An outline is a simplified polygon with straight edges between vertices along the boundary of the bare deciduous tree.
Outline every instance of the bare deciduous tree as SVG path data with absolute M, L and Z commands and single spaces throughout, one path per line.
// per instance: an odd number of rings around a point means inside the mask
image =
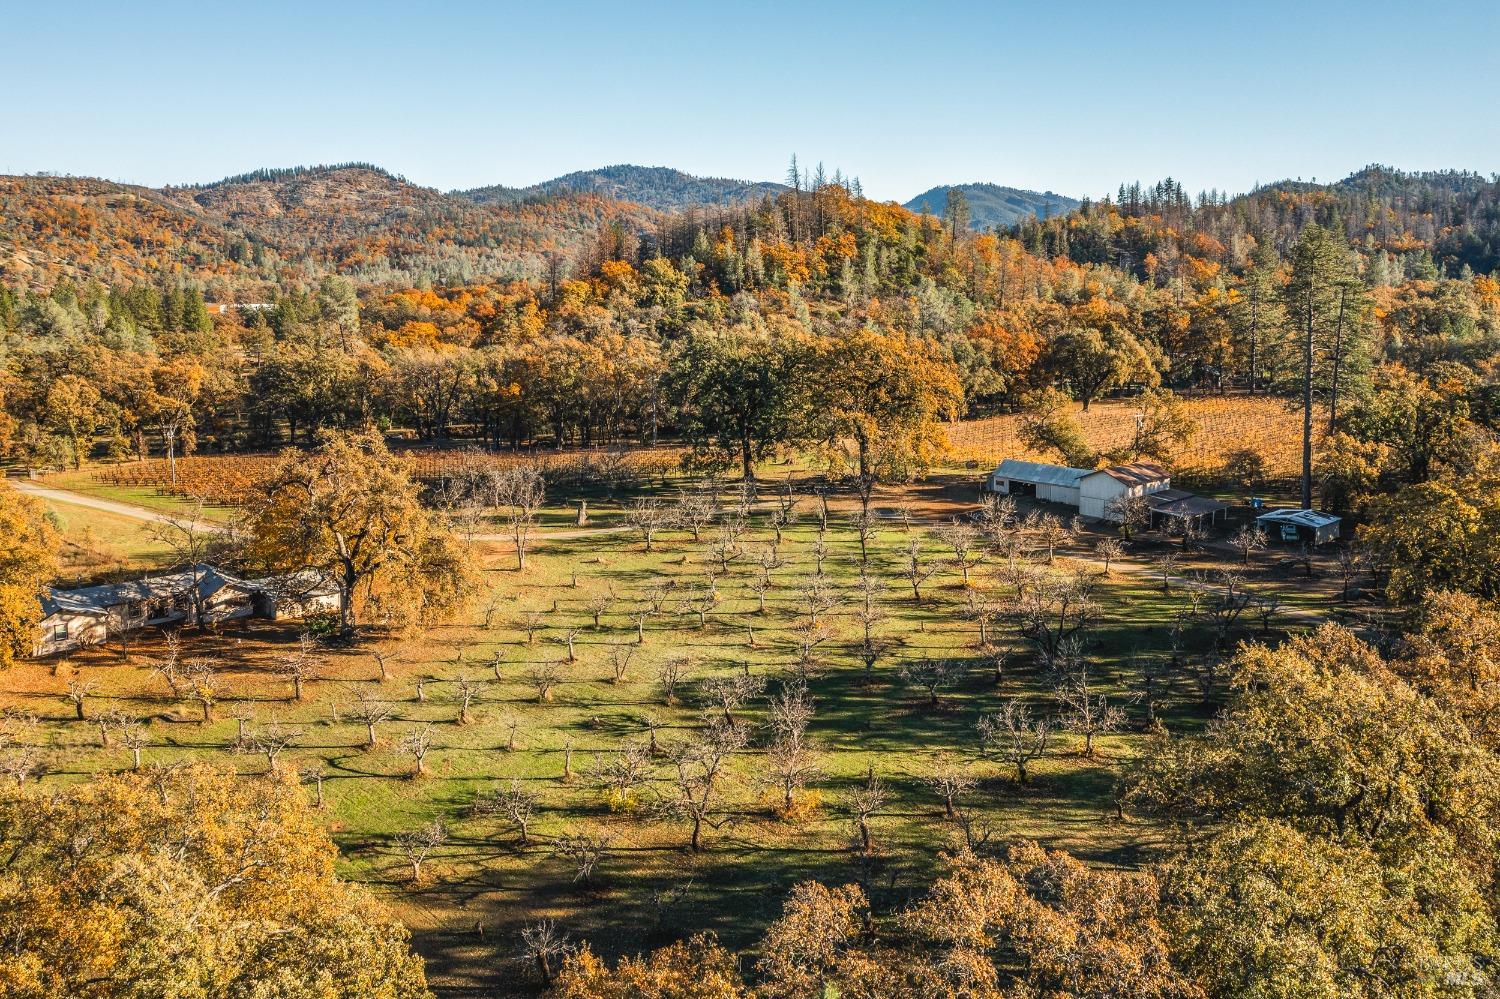
M 595 870 L 606 855 L 610 840 L 609 836 L 584 833 L 571 833 L 558 838 L 554 844 L 554 853 L 559 857 L 572 863 L 575 867 L 574 883 L 591 884 Z
M 914 602 L 921 604 L 920 588 L 940 567 L 940 562 L 924 563 L 922 541 L 917 538 L 911 538 L 904 552 L 901 574 L 911 587 Z
M 933 771 L 922 780 L 944 801 L 945 818 L 954 819 L 959 813 L 959 800 L 976 786 L 977 782 L 975 778 L 966 772 L 958 761 L 950 757 L 944 756 L 938 760 Z
M 1018 782 L 1024 785 L 1029 783 L 1029 765 L 1044 755 L 1052 737 L 1054 725 L 1051 719 L 1044 717 L 1033 717 L 1028 706 L 1015 700 L 1008 700 L 997 713 L 983 715 L 978 722 L 981 744 L 984 748 L 997 750 L 1003 758 L 1016 766 Z
M 531 531 L 535 524 L 537 513 L 545 501 L 545 480 L 540 468 L 528 465 L 521 465 L 494 473 L 491 479 L 491 502 L 503 510 L 516 554 L 518 571 L 525 569 Z
M 927 692 L 929 707 L 939 706 L 939 695 L 940 691 L 954 684 L 962 674 L 963 670 L 962 664 L 955 660 L 947 659 L 921 659 L 906 665 L 902 670 L 902 677 L 906 682 L 923 689 Z
M 738 727 L 734 712 L 750 700 L 758 696 L 764 691 L 766 680 L 762 677 L 736 673 L 730 675 L 713 677 L 704 684 L 703 693 L 708 702 L 720 711 L 724 724 L 731 729 Z
M 626 523 L 640 534 L 647 552 L 653 551 L 656 536 L 671 519 L 658 498 L 640 497 L 630 501 L 626 508 L 625 515 Z
M 562 663 L 555 660 L 545 660 L 531 665 L 526 674 L 528 682 L 536 692 L 538 703 L 552 700 L 554 690 L 562 681 Z
M 863 786 L 856 789 L 850 793 L 846 801 L 846 806 L 853 816 L 858 844 L 862 853 L 869 855 L 873 853 L 874 844 L 870 821 L 889 800 L 889 793 L 884 784 L 877 778 L 872 778 Z
M 431 853 L 442 846 L 448 839 L 448 831 L 440 818 L 434 820 L 416 829 L 399 832 L 395 837 L 395 843 L 411 867 L 412 882 L 419 885 L 422 881 L 422 868 Z
M 413 769 L 410 776 L 414 778 L 423 775 L 427 772 L 426 759 L 432 747 L 433 739 L 431 724 L 424 724 L 408 731 L 403 737 L 401 743 L 402 749 L 413 760 Z
M 1105 538 L 1097 542 L 1094 548 L 1096 558 L 1103 563 L 1103 574 L 1107 577 L 1111 575 L 1112 564 L 1124 555 L 1124 544 L 1117 538 Z
M 656 677 L 664 705 L 671 706 L 675 704 L 677 688 L 685 678 L 691 664 L 689 658 L 682 656 L 673 656 L 663 661 L 658 667 Z
M 350 714 L 366 727 L 365 748 L 372 748 L 378 744 L 377 725 L 389 720 L 393 711 L 388 703 L 374 698 L 362 690 L 357 693 L 355 703 L 350 710 Z
M 950 564 L 961 573 L 962 583 L 966 588 L 970 583 L 970 572 L 983 561 L 983 553 L 977 549 L 978 531 L 969 524 L 956 520 L 938 532 L 939 537 L 954 553 Z
M 625 682 L 628 671 L 636 653 L 636 648 L 628 644 L 614 643 L 609 646 L 607 655 L 612 671 L 611 682 L 617 684 Z
M 519 845 L 526 846 L 529 842 L 529 830 L 540 804 L 539 796 L 527 788 L 519 778 L 512 778 L 507 786 L 481 793 L 471 805 L 471 812 L 477 816 L 500 816 L 512 824 L 518 835 Z
M 550 986 L 555 976 L 555 964 L 574 949 L 567 934 L 551 920 L 542 920 L 523 929 L 521 934 L 522 944 L 518 957 L 523 963 L 535 968 L 544 986 Z
M 1089 661 L 1085 657 L 1062 683 L 1056 693 L 1058 701 L 1065 708 L 1062 723 L 1067 730 L 1084 738 L 1083 756 L 1087 758 L 1095 756 L 1095 740 L 1097 736 L 1117 731 L 1124 725 L 1125 711 L 1096 688 L 1092 681 Z

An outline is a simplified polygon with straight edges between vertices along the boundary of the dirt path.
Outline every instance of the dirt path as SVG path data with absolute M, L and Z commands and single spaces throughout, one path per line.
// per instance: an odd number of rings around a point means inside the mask
M 76 492 L 37 485 L 27 480 L 11 482 L 17 490 L 40 499 L 99 510 L 123 517 L 149 523 L 170 523 L 180 520 L 170 515 L 131 504 L 99 498 Z M 228 528 L 221 525 L 200 521 L 199 529 L 213 533 L 228 533 Z
M 20 491 L 40 499 L 93 509 L 148 523 L 166 523 L 175 520 L 171 515 L 136 505 L 101 498 L 68 490 L 38 485 L 28 480 L 11 482 Z M 534 530 L 530 538 L 534 542 L 575 539 L 601 535 L 622 533 L 631 530 L 628 525 L 596 528 L 569 529 L 547 532 Z M 509 533 L 480 533 L 474 535 L 474 540 L 503 543 L 512 541 Z M 203 530 L 218 533 L 228 533 L 229 527 L 205 522 L 200 524 Z

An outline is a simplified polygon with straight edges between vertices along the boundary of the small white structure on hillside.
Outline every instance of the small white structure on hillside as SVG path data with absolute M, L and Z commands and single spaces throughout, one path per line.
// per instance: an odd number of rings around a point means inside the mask
M 1085 469 L 1010 459 L 1005 459 L 987 479 L 987 490 L 1006 495 L 1033 496 L 1040 500 L 1064 504 L 1079 507 L 1079 481 L 1090 473 Z
M 1112 506 L 1123 499 L 1140 498 L 1170 488 L 1172 478 L 1165 468 L 1155 463 L 1139 462 L 1131 464 L 1111 466 L 1088 473 L 1079 480 L 1079 511 L 1085 517 L 1118 521 L 1122 518 Z

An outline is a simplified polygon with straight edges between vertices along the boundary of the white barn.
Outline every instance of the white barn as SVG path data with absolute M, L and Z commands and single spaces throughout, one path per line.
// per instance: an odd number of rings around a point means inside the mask
M 1005 459 L 989 476 L 986 487 L 989 491 L 1005 495 L 1033 496 L 1040 500 L 1064 504 L 1077 508 L 1080 503 L 1079 481 L 1090 474 L 1088 470 L 1012 459 Z
M 1078 505 L 1081 515 L 1092 518 L 1119 521 L 1119 517 L 1110 507 L 1115 501 L 1126 498 L 1140 498 L 1170 488 L 1171 476 L 1164 467 L 1154 463 L 1141 462 L 1127 465 L 1117 465 L 1085 473 L 1078 481 Z

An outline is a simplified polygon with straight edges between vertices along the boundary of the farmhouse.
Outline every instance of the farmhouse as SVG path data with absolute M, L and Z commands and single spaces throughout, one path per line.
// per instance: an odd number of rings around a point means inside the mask
M 1006 458 L 987 479 L 987 489 L 992 492 L 1009 495 L 1033 496 L 1040 500 L 1061 503 L 1075 507 L 1079 506 L 1079 480 L 1090 474 L 1088 470 Z
M 1121 519 L 1120 514 L 1111 505 L 1126 499 L 1139 498 L 1171 488 L 1171 478 L 1166 469 L 1155 463 L 1142 462 L 1111 466 L 1088 473 L 1079 480 L 1079 509 L 1082 516 L 1117 521 Z
M 1270 539 L 1294 543 L 1302 542 L 1314 545 L 1321 545 L 1339 539 L 1341 518 L 1319 511 L 1304 509 L 1278 509 L 1261 514 L 1256 519 L 1257 525 Z
M 216 624 L 254 614 L 255 586 L 202 563 L 189 570 L 123 583 L 64 590 L 48 589 L 42 599 L 41 633 L 33 653 L 38 656 L 82 648 L 120 634 L 145 628 L 182 623 L 201 617 L 201 624 Z
M 116 636 L 151 627 L 160 627 L 196 622 L 209 626 L 253 616 L 275 620 L 338 610 L 339 592 L 332 579 L 310 569 L 253 581 L 240 580 L 212 566 L 201 563 L 193 569 L 124 583 L 63 590 L 48 588 L 42 599 L 43 620 L 32 655 L 44 656 L 100 644 Z

